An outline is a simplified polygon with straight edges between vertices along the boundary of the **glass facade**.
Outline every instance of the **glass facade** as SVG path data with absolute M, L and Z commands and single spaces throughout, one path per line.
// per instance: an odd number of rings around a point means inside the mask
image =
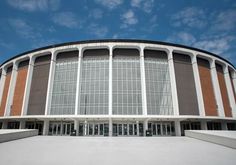
M 139 56 L 115 56 L 113 59 L 113 83 L 112 81 L 113 94 L 112 98 L 113 102 L 113 114 L 116 115 L 141 115 L 142 113 L 142 105 L 141 86 L 141 82 L 140 63 Z
M 145 57 L 145 70 L 146 86 L 147 106 L 147 114 L 152 115 L 172 115 L 173 113 L 172 99 L 171 90 L 170 78 L 169 74 L 168 63 L 167 59 L 151 57 L 147 57 L 146 59 Z
M 85 56 L 82 61 L 80 80 L 79 104 L 79 108 L 78 113 L 82 115 L 95 115 L 100 114 L 98 115 L 108 114 L 108 90 L 109 84 L 108 86 L 109 80 L 109 56 Z
M 75 110 L 76 92 L 77 77 L 78 63 L 78 58 L 68 58 L 70 59 L 57 60 L 55 70 L 54 80 L 53 83 L 52 98 L 51 102 L 50 115 L 62 115 L 66 114 L 67 115 L 71 114 L 75 114 Z

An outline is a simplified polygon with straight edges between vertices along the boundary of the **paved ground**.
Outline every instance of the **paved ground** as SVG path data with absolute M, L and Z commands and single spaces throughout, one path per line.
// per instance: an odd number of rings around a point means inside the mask
M 183 137 L 135 137 L 137 138 L 130 137 L 126 138 L 120 137 L 63 137 L 41 136 L 37 136 L 4 143 L 0 143 L 0 165 L 50 165 L 54 164 L 71 165 L 130 165 L 164 165 L 168 164 L 173 165 L 173 164 L 182 165 L 208 165 L 212 164 L 217 165 L 236 165 L 236 150 L 219 145 L 191 138 Z

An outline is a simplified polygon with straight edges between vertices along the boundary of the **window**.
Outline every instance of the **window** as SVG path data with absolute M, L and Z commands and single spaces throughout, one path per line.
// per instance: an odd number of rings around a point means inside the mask
M 56 63 L 54 79 L 53 85 L 52 96 L 50 112 L 50 115 L 61 115 L 68 114 L 66 115 L 75 114 L 75 108 L 76 90 L 77 78 L 78 62 L 78 58 L 67 58 L 69 59 L 59 60 Z
M 172 115 L 173 113 L 172 101 L 171 88 L 169 72 L 167 59 L 154 57 L 149 57 L 145 58 L 145 71 L 146 85 L 147 105 L 147 113 L 150 115 Z
M 108 86 L 109 80 L 109 56 L 95 56 L 89 55 L 91 56 L 87 56 L 83 57 L 82 64 L 82 69 L 80 77 L 79 108 L 79 114 L 84 115 L 108 114 L 108 92 L 109 84 Z
M 138 115 L 142 114 L 142 105 L 141 86 L 140 63 L 139 56 L 119 56 L 119 55 L 114 57 L 113 62 L 113 81 L 112 85 L 113 91 L 113 114 L 116 115 Z

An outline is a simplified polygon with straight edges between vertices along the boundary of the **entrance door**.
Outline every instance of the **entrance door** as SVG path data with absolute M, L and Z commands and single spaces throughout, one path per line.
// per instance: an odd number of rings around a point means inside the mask
M 136 124 L 138 123 L 113 123 L 113 136 L 135 136 L 142 135 L 143 129 L 143 125 L 142 123 Z
M 60 135 L 62 136 L 66 136 L 70 135 L 74 128 L 74 123 L 70 122 L 51 122 L 49 126 L 49 135 L 60 136 Z
M 148 129 L 152 131 L 152 135 L 155 136 L 172 136 L 170 135 L 174 134 L 174 132 L 172 128 L 172 123 L 170 122 L 149 122 L 148 125 Z
M 109 131 L 109 127 L 108 123 L 98 123 L 91 122 L 87 123 L 79 123 L 79 136 L 108 136 Z

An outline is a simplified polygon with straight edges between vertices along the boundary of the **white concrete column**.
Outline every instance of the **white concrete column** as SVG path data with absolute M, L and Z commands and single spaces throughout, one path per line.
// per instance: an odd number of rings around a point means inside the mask
M 140 48 L 140 61 L 141 77 L 141 88 L 142 92 L 141 90 L 142 94 L 142 107 L 143 115 L 146 116 L 147 116 L 147 105 L 146 90 L 146 84 L 145 71 L 144 56 L 144 48 L 142 45 Z
M 137 133 L 137 136 L 139 136 L 139 122 L 140 121 L 136 120 Z
M 113 46 L 110 46 L 109 49 L 109 115 L 111 118 L 112 114 L 112 67 L 113 53 Z M 110 127 L 109 128 L 110 130 Z
M 109 109 L 108 107 L 109 111 L 108 113 L 109 115 L 109 136 L 112 136 L 112 130 L 113 132 L 112 127 L 112 72 L 113 74 L 112 70 L 113 71 L 112 69 L 113 65 L 112 67 L 113 59 L 113 47 L 111 44 L 109 47 Z
M 197 96 L 198 104 L 199 112 L 200 116 L 205 116 L 205 110 L 203 98 L 201 84 L 199 73 L 197 61 L 197 57 L 195 53 L 192 58 L 192 64 L 194 77 L 195 83 L 196 92 Z
M 143 129 L 144 133 L 143 131 L 144 136 L 146 136 L 146 130 L 148 130 L 148 119 L 147 119 L 145 120 L 144 121 L 144 129 L 143 127 L 144 131 Z
M 14 60 L 13 65 L 13 66 L 12 70 L 10 83 L 7 97 L 6 105 L 5 110 L 5 115 L 3 116 L 10 116 L 10 114 L 12 106 L 13 99 L 16 82 L 17 72 L 17 65 Z
M 79 98 L 80 84 L 80 79 L 81 65 L 82 56 L 82 52 L 81 52 L 82 50 L 78 47 L 79 52 L 78 57 L 78 61 L 77 76 L 77 80 L 76 93 L 75 108 L 75 115 L 78 115 L 79 111 Z
M 88 124 L 86 119 L 84 122 L 84 136 L 88 135 L 87 134 Z
M 21 120 L 20 123 L 20 128 L 18 129 L 25 129 L 25 120 Z
M 175 132 L 176 137 L 177 136 L 181 136 L 181 128 L 180 121 L 176 120 L 175 122 L 174 120 Z
M 201 130 L 207 130 L 207 123 L 208 122 L 204 121 L 199 122 L 201 123 Z
M 21 116 L 27 115 L 28 105 L 30 92 L 32 79 L 33 74 L 34 62 L 33 58 L 31 56 L 29 63 L 28 68 L 26 81 L 24 94 L 22 107 Z
M 3 92 L 4 90 L 5 81 L 6 77 L 6 71 L 4 67 L 2 67 L 2 71 L 0 83 L 0 104 L 1 106 Z
M 80 120 L 76 119 L 74 121 L 74 130 L 76 130 L 76 136 L 80 135 L 79 134 L 79 121 Z
M 232 73 L 232 77 L 233 85 L 236 92 L 236 71 L 233 71 Z
M 48 135 L 49 129 L 49 120 L 44 120 L 43 131 L 43 135 Z
M 210 62 L 211 72 L 211 76 L 213 84 L 214 92 L 216 100 L 217 106 L 217 108 L 218 116 L 223 117 L 225 116 L 224 112 L 223 101 L 222 103 L 222 98 L 220 90 L 219 82 L 218 79 L 217 72 L 215 64 L 215 60 L 213 60 Z
M 230 78 L 228 66 L 226 65 L 224 68 L 224 76 L 226 84 L 228 97 L 229 99 L 231 110 L 233 118 L 234 117 L 236 117 L 236 108 L 234 96 L 233 91 L 233 87 L 232 87 Z
M 111 138 L 112 134 L 112 129 L 113 123 L 112 125 L 112 120 L 113 119 L 109 118 L 109 135 Z
M 172 98 L 173 108 L 173 114 L 178 116 L 179 114 L 179 106 L 178 101 L 177 88 L 176 83 L 175 72 L 174 68 L 173 53 L 172 55 L 173 50 L 169 48 L 168 57 L 168 64 L 170 77 L 171 87 Z
M 51 57 L 50 68 L 48 81 L 47 92 L 46 102 L 45 109 L 45 115 L 46 115 L 50 114 L 50 110 L 51 104 L 52 95 L 53 83 L 55 70 L 56 64 L 56 54 L 55 50 L 51 52 Z

